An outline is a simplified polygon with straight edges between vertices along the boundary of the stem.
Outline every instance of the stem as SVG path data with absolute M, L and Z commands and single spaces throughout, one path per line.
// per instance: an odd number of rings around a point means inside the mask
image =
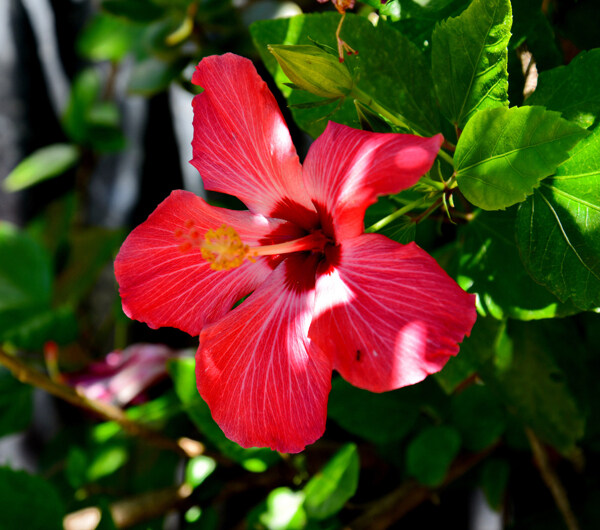
M 435 181 L 427 177 L 421 177 L 419 181 L 419 183 L 427 184 L 428 185 L 440 191 L 444 191 L 446 188 L 445 182 Z
M 540 472 L 542 479 L 550 491 L 561 514 L 568 529 L 571 530 L 579 530 L 579 524 L 572 510 L 564 487 L 560 481 L 559 477 L 551 466 L 546 452 L 540 440 L 531 429 L 526 428 L 525 431 L 532 449 L 535 462 Z
M 358 100 L 368 107 L 379 114 L 393 124 L 407 129 L 415 133 L 420 136 L 428 136 L 425 132 L 417 126 L 408 122 L 405 118 L 390 111 L 384 107 L 366 93 L 354 86 L 349 96 Z M 454 165 L 452 156 L 440 149 L 438 156 L 443 159 L 453 167 Z
M 410 203 L 378 221 L 365 230 L 366 233 L 370 233 L 378 231 L 406 213 L 419 206 L 423 203 L 429 199 L 426 197 L 422 197 Z
M 204 447 L 202 443 L 188 438 L 170 439 L 155 431 L 130 419 L 121 408 L 99 401 L 90 399 L 78 393 L 71 387 L 53 381 L 43 374 L 31 368 L 22 361 L 0 349 L 0 364 L 8 368 L 19 381 L 32 385 L 45 391 L 76 406 L 90 411 L 107 421 L 113 421 L 119 424 L 128 434 L 142 438 L 156 447 L 173 451 L 185 457 L 191 458 L 204 453 Z
M 440 149 L 437 156 L 438 156 L 444 160 L 452 167 L 454 167 L 453 157 L 447 153 L 442 149 Z
M 421 129 L 405 120 L 402 116 L 392 113 L 363 91 L 354 86 L 350 95 L 352 97 L 358 100 L 379 114 L 393 124 L 410 130 L 422 136 L 426 136 Z

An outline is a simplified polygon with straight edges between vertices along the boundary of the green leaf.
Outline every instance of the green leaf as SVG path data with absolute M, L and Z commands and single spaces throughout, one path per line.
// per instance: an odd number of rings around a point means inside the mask
M 567 65 L 540 73 L 535 91 L 526 101 L 527 105 L 541 105 L 556 111 L 560 111 L 565 119 L 573 121 L 582 127 L 587 128 L 597 125 L 600 112 L 600 92 L 596 89 L 600 83 L 600 49 L 594 49 L 580 54 Z
M 500 511 L 502 507 L 504 499 L 510 471 L 510 465 L 507 460 L 496 458 L 485 460 L 482 467 L 480 479 L 480 485 L 491 508 L 496 511 Z
M 553 174 L 558 166 L 569 157 L 568 153 L 587 133 L 576 125 L 561 118 L 558 112 L 547 111 L 541 107 L 500 108 L 478 112 L 464 129 L 456 148 L 455 163 L 459 188 L 470 202 L 486 210 L 502 209 L 525 200 L 539 184 L 541 180 Z
M 442 484 L 449 468 L 458 453 L 461 443 L 460 435 L 454 428 L 447 426 L 432 426 L 424 429 L 411 441 L 406 451 L 406 460 L 407 472 L 425 486 L 435 487 Z
M 543 182 L 541 187 L 519 208 L 516 227 L 517 241 L 525 267 L 534 279 L 546 287 L 562 301 L 570 300 L 578 307 L 587 311 L 600 306 L 600 130 L 596 129 L 593 134 L 575 147 L 571 157 L 559 167 L 554 177 Z
M 545 288 L 534 281 L 524 268 L 520 258 L 514 235 L 516 216 L 516 210 L 512 208 L 504 212 L 478 212 L 474 220 L 460 230 L 460 240 L 464 240 L 458 258 L 457 279 L 462 288 L 477 295 L 477 308 L 482 315 L 490 315 L 497 319 L 512 318 L 527 320 L 564 316 L 579 311 L 571 303 L 563 304 Z
M 55 298 L 58 302 L 75 304 L 81 301 L 95 283 L 99 275 L 107 264 L 111 261 L 123 239 L 122 231 L 110 230 L 98 227 L 92 227 L 74 232 L 69 238 L 70 250 L 66 263 L 57 281 Z
M 204 455 L 200 455 L 189 460 L 186 466 L 185 477 L 185 482 L 194 488 L 201 484 L 216 468 L 216 463 L 214 459 Z
M 7 467 L 1 467 L 0 472 L 0 528 L 11 529 L 30 529 L 61 530 L 63 526 L 62 520 L 65 513 L 63 504 L 57 492 L 50 484 L 39 477 L 20 471 L 15 471 Z
M 542 8 L 543 0 L 511 0 L 513 15 L 513 21 L 511 41 L 511 48 L 515 49 L 524 43 L 535 59 L 536 69 L 540 72 L 563 64 L 563 55 L 557 45 L 557 41 L 554 30 Z M 553 107 L 552 110 L 560 110 Z
M 21 383 L 10 374 L 6 369 L 2 368 L 0 371 L 0 437 L 16 432 L 27 429 L 31 420 L 33 403 L 32 392 L 32 387 Z
M 279 459 L 278 453 L 265 448 L 244 449 L 234 442 L 228 440 L 212 418 L 209 407 L 198 394 L 195 375 L 195 359 L 172 359 L 168 363 L 168 370 L 174 382 L 177 395 L 183 404 L 190 419 L 197 427 L 201 434 L 205 437 L 226 456 L 240 463 L 250 471 L 263 471 Z
M 99 77 L 95 70 L 89 68 L 79 73 L 73 81 L 69 100 L 63 116 L 63 126 L 66 132 L 72 141 L 76 143 L 84 143 L 87 139 L 87 129 L 86 118 L 92 105 L 99 99 L 101 86 Z
M 89 59 L 97 61 L 107 60 L 114 61 L 120 61 L 131 50 L 136 39 L 141 34 L 141 27 L 132 24 L 128 24 L 121 19 L 104 13 L 99 13 L 91 19 L 80 35 L 77 44 L 77 50 L 83 56 Z
M 491 319 L 479 318 L 470 337 L 463 342 L 460 354 L 475 367 L 480 377 L 510 411 L 525 425 L 534 429 L 538 435 L 563 453 L 569 453 L 584 434 L 585 414 L 580 407 L 572 389 L 580 384 L 576 376 L 572 378 L 560 367 L 569 363 L 561 357 L 581 354 L 573 339 L 573 330 L 568 321 L 556 320 L 544 320 L 526 323 L 510 320 L 506 328 L 498 321 L 495 325 Z
M 0 254 L 2 258 L 0 262 L 0 338 L 13 326 L 14 312 L 38 312 L 49 307 L 52 285 L 52 272 L 49 259 L 43 250 L 28 236 L 7 223 L 0 221 Z
M 20 162 L 10 173 L 3 182 L 3 187 L 5 191 L 12 192 L 18 191 L 32 186 L 41 182 L 62 174 L 72 167 L 78 162 L 80 154 L 78 148 L 71 144 L 53 144 L 37 150 Z
M 346 62 L 360 90 L 376 100 L 391 112 L 400 114 L 420 131 L 435 135 L 440 129 L 438 112 L 433 95 L 433 84 L 427 63 L 419 50 L 405 37 L 381 20 L 376 28 L 365 18 L 347 14 L 343 28 L 342 35 L 352 47 L 360 51 L 358 57 L 348 57 Z M 280 19 L 256 22 L 251 27 L 251 34 L 265 64 L 290 104 L 312 102 L 317 98 L 289 88 L 285 84 L 288 80 L 267 49 L 268 44 L 312 44 L 311 40 L 336 48 L 335 32 L 340 16 L 336 13 L 319 14 L 301 15 L 287 19 Z M 343 105 L 324 120 L 323 109 L 293 109 L 294 120 L 311 135 L 316 136 L 324 130 L 328 119 L 343 124 L 358 127 L 356 111 L 351 98 L 347 98 Z
M 130 78 L 128 88 L 130 92 L 147 96 L 155 94 L 164 90 L 180 75 L 182 70 L 187 64 L 187 59 L 181 58 L 173 62 L 165 61 L 151 57 L 136 64 Z
M 279 487 L 270 492 L 265 502 L 260 505 L 254 510 L 251 511 L 248 517 L 248 527 L 252 528 L 272 530 L 301 530 L 307 528 L 307 518 L 303 506 L 304 493 L 300 492 L 295 492 L 286 487 Z
M 104 0 L 102 4 L 102 9 L 116 16 L 120 16 L 136 22 L 150 22 L 159 18 L 164 15 L 165 11 L 153 2 L 146 0 Z
M 323 469 L 311 478 L 304 488 L 305 495 L 304 508 L 309 517 L 320 520 L 325 519 L 335 514 L 342 509 L 346 502 L 355 494 L 358 484 L 360 465 L 356 445 L 350 443 L 343 446 L 326 465 Z
M 451 404 L 452 418 L 453 424 L 459 431 L 465 448 L 472 451 L 480 451 L 497 441 L 504 431 L 506 426 L 506 411 L 502 404 L 494 394 L 485 385 L 475 385 L 469 387 L 454 397 Z
M 357 435 L 376 443 L 385 443 L 402 439 L 413 427 L 418 419 L 420 403 L 412 397 L 410 388 L 379 394 L 372 393 L 352 386 L 339 377 L 333 380 L 328 406 L 328 416 L 349 432 Z
M 512 20 L 511 5 L 509 0 L 474 0 L 468 8 L 457 17 L 448 19 L 435 28 L 432 38 L 432 69 L 436 92 L 443 114 L 454 124 L 462 129 L 476 111 L 502 106 L 508 106 L 508 94 L 507 51 Z

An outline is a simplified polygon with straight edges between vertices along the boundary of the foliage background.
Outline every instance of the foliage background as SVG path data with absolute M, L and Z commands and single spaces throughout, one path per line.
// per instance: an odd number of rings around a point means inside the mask
M 594 528 L 600 526 L 598 353 L 600 327 L 594 304 L 598 294 L 591 285 L 565 304 L 530 278 L 515 247 L 514 226 L 526 207 L 479 213 L 471 223 L 455 226 L 434 215 L 415 229 L 396 225 L 388 235 L 401 240 L 416 239 L 466 287 L 478 291 L 480 318 L 473 334 L 442 373 L 415 386 L 380 395 L 360 391 L 335 378 L 330 399 L 327 435 L 300 455 L 278 455 L 266 450 L 243 450 L 223 437 L 196 391 L 190 357 L 169 360 L 167 375 L 124 413 L 89 402 L 69 403 L 69 375 L 88 371 L 110 351 L 141 342 L 163 343 L 176 350 L 195 349 L 196 340 L 173 330 L 151 330 L 121 314 L 111 262 L 128 229 L 142 221 L 171 190 L 184 187 L 202 195 L 201 182 L 186 160 L 190 158 L 191 70 L 202 56 L 230 51 L 252 58 L 279 99 L 301 157 L 332 111 L 334 120 L 363 126 L 352 102 L 311 107 L 314 96 L 287 88 L 266 46 L 288 37 L 288 21 L 267 21 L 283 8 L 289 13 L 327 12 L 306 20 L 297 37 L 330 41 L 339 17 L 330 6 L 304 1 L 294 4 L 270 1 L 106 0 L 99 2 L 9 0 L 0 4 L 0 147 L 1 151 L 0 232 L 0 342 L 7 367 L 34 385 L 21 383 L 6 369 L 0 370 L 0 528 L 60 528 L 68 514 L 81 526 L 84 508 L 100 520 L 98 528 L 133 526 L 137 528 L 418 528 L 448 524 L 463 528 L 499 528 Z M 527 101 L 556 110 L 593 133 L 598 118 L 598 49 L 571 62 L 578 52 L 598 48 L 600 13 L 593 0 L 512 1 L 512 34 L 507 44 L 508 96 L 511 106 L 524 104 L 523 52 L 531 51 L 544 86 Z M 394 90 L 377 76 L 400 57 L 418 53 L 429 66 L 434 24 L 465 11 L 468 0 L 394 1 L 382 7 L 378 1 L 357 4 L 358 17 L 347 16 L 346 29 L 356 40 L 363 66 L 360 88 L 376 91 L 394 108 Z M 366 16 L 377 7 L 388 19 L 375 40 L 368 37 Z M 370 213 L 373 222 L 395 209 L 394 202 L 382 200 Z M 18 176 L 4 179 L 22 159 L 34 153 Z M 423 91 L 445 92 L 437 77 Z M 209 195 L 209 200 L 235 207 L 229 197 Z M 443 119 L 439 122 L 447 138 L 453 138 L 453 128 Z M 579 157 L 593 160 L 594 144 Z M 184 437 L 203 444 L 175 445 Z M 568 62 L 572 71 L 556 70 Z

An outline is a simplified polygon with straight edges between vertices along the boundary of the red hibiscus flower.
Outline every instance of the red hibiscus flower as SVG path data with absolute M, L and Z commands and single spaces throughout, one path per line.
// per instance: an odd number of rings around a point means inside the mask
M 378 393 L 412 384 L 441 369 L 475 322 L 474 297 L 464 292 L 429 255 L 414 244 L 402 245 L 378 234 L 364 234 L 363 219 L 365 211 L 378 195 L 396 193 L 415 184 L 430 168 L 443 140 L 441 134 L 429 139 L 411 135 L 371 133 L 331 123 L 311 147 L 302 167 L 275 99 L 249 60 L 231 54 L 203 58 L 192 79 L 205 90 L 194 98 L 193 165 L 200 171 L 207 189 L 234 195 L 246 204 L 248 211 L 234 211 L 211 206 L 190 192 L 174 191 L 125 241 L 116 260 L 115 269 L 125 313 L 154 327 L 171 326 L 201 337 L 196 357 L 197 387 L 226 436 L 245 447 L 266 446 L 282 452 L 297 452 L 323 435 L 333 368 L 352 384 Z

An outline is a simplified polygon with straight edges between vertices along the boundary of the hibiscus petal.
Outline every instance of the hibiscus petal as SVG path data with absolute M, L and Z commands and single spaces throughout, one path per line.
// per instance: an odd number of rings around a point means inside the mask
M 254 212 L 270 217 L 285 218 L 307 228 L 312 228 L 317 220 L 314 208 L 304 188 L 300 163 L 286 125 L 276 101 L 250 60 L 231 54 L 205 57 L 197 66 L 192 82 L 203 87 L 205 91 L 193 99 L 194 117 L 193 158 L 191 162 L 200 172 L 206 189 L 222 192 L 237 196 Z
M 356 237 L 363 232 L 363 219 L 366 208 L 375 202 L 378 195 L 397 193 L 414 185 L 431 167 L 444 139 L 440 133 L 430 139 L 408 134 L 382 133 L 372 133 L 329 122 L 323 134 L 311 145 L 304 164 L 304 181 L 309 194 L 319 211 L 323 227 L 339 241 L 346 238 Z
M 115 261 L 115 272 L 125 313 L 131 318 L 147 323 L 152 328 L 169 326 L 178 328 L 192 335 L 199 335 L 204 323 L 214 321 L 230 310 L 234 303 L 257 287 L 272 271 L 274 263 L 261 257 L 254 263 L 247 262 L 235 269 L 215 272 L 203 258 L 197 245 L 185 250 L 187 237 L 195 230 L 201 240 L 207 230 L 218 228 L 223 224 L 233 227 L 246 244 L 275 243 L 298 235 L 298 229 L 289 223 L 265 218 L 247 211 L 235 211 L 213 207 L 192 193 L 178 190 L 161 203 L 145 222 L 136 228 L 126 239 Z
M 298 452 L 321 436 L 325 429 L 327 397 L 331 386 L 331 360 L 307 336 L 313 309 L 316 263 L 311 256 L 295 255 L 282 262 L 256 291 L 236 309 L 201 333 L 196 372 L 199 392 L 208 404 L 214 418 L 227 437 L 244 447 L 268 447 L 281 452 Z
M 346 380 L 358 387 L 377 392 L 387 391 L 419 382 L 429 374 L 439 371 L 450 357 L 458 352 L 458 343 L 469 333 L 476 319 L 475 298 L 461 289 L 427 253 L 414 244 L 402 245 L 377 234 L 371 234 L 345 241 L 334 264 L 318 277 L 314 316 L 309 335 L 323 350 L 334 355 L 334 366 Z

